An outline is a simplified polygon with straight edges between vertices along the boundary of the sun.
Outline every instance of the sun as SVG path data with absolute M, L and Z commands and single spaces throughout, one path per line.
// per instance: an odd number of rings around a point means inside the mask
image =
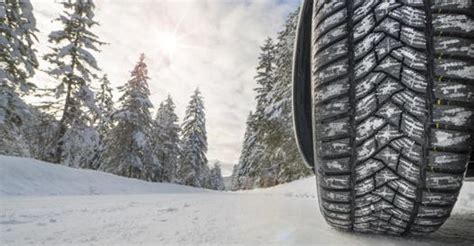
M 165 53 L 171 56 L 176 52 L 179 45 L 178 43 L 179 41 L 177 37 L 174 33 L 168 32 L 162 32 L 164 33 L 160 33 L 158 41 L 160 50 Z

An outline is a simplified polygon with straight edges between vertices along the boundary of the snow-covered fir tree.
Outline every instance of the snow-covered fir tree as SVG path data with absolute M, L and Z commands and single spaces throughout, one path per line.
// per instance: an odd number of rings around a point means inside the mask
M 223 178 L 221 172 L 220 163 L 218 162 L 217 161 L 211 169 L 210 168 L 209 181 L 209 185 L 208 185 L 210 189 L 219 190 L 225 190 L 225 187 Z
M 33 8 L 29 0 L 4 0 L 0 5 L 0 147 L 0 154 L 14 155 L 19 156 L 31 156 L 25 135 L 24 130 L 29 127 L 25 125 L 28 121 L 32 121 L 31 107 L 22 100 L 21 95 L 29 93 L 36 87 L 27 80 L 33 76 L 38 63 L 33 46 L 36 39 L 35 33 L 37 32 L 35 19 L 32 12 Z
M 100 87 L 97 91 L 96 101 L 99 112 L 94 120 L 94 126 L 98 132 L 99 136 L 99 143 L 94 155 L 91 167 L 92 169 L 96 169 L 100 166 L 99 160 L 104 150 L 105 146 L 104 140 L 110 130 L 113 126 L 112 114 L 115 111 L 113 99 L 112 89 L 110 85 L 110 81 L 105 73 L 99 81 Z
M 168 98 L 160 104 L 154 123 L 153 135 L 154 147 L 154 152 L 162 166 L 163 171 L 160 177 L 158 177 L 161 182 L 176 182 L 176 176 L 178 164 L 179 150 L 179 139 L 180 127 L 178 123 L 178 117 L 175 112 L 175 105 L 171 97 L 168 94 Z
M 95 6 L 92 0 L 75 0 L 62 2 L 65 11 L 56 20 L 62 24 L 62 30 L 54 31 L 48 37 L 53 46 L 52 52 L 43 57 L 52 65 L 48 73 L 60 82 L 53 90 L 59 104 L 54 105 L 59 112 L 59 127 L 56 140 L 52 147 L 52 161 L 73 166 L 89 167 L 93 159 L 83 160 L 92 157 L 87 155 L 98 148 L 99 136 L 92 127 L 94 119 L 99 112 L 95 102 L 94 94 L 90 88 L 91 80 L 97 78 L 96 72 L 100 70 L 92 52 L 99 52 L 98 45 L 104 45 L 90 29 L 99 23 L 94 20 L 94 12 Z M 72 157 L 65 155 L 69 153 L 77 155 Z M 82 141 L 88 142 L 77 146 Z M 76 160 L 82 161 L 78 164 Z M 71 148 L 67 151 L 66 147 Z
M 257 85 L 257 104 L 255 114 L 247 120 L 247 129 L 244 141 L 240 160 L 233 177 L 232 189 L 247 189 L 257 187 L 266 187 L 291 181 L 311 174 L 310 170 L 306 168 L 299 156 L 295 143 L 293 132 L 291 102 L 291 83 L 293 48 L 298 17 L 298 10 L 289 15 L 283 30 L 278 33 L 277 43 L 271 48 L 272 43 L 267 40 L 261 48 L 262 52 L 260 56 L 256 79 Z
M 268 159 L 273 169 L 277 170 L 276 177 L 276 184 L 289 182 L 311 174 L 311 170 L 306 167 L 301 159 L 295 143 L 293 130 L 292 109 L 292 66 L 294 46 L 294 42 L 296 38 L 296 32 L 299 10 L 290 14 L 283 29 L 278 35 L 276 47 L 275 76 L 276 85 L 268 95 L 270 99 L 269 104 L 265 111 L 271 127 L 269 127 L 270 131 L 265 140 L 266 148 L 266 153 L 269 154 Z
M 257 142 L 257 121 L 254 113 L 250 112 L 250 113 L 247 119 L 247 125 L 242 145 L 242 149 L 238 164 L 234 168 L 232 176 L 232 183 L 231 188 L 232 190 L 245 189 L 252 189 L 255 185 L 256 180 L 259 174 L 258 169 L 260 167 L 259 163 L 263 162 L 264 152 L 264 148 L 261 142 Z
M 203 100 L 199 89 L 196 89 L 186 109 L 185 116 L 181 129 L 182 129 L 182 136 L 180 162 L 178 172 L 178 178 L 180 183 L 186 185 L 200 187 L 205 187 L 209 176 L 209 169 L 207 163 L 207 159 L 206 155 L 207 151 L 207 140 L 206 123 Z
M 100 87 L 96 95 L 96 99 L 98 110 L 99 108 L 100 115 L 98 115 L 96 119 L 97 128 L 101 136 L 104 137 L 113 126 L 113 122 L 111 119 L 112 113 L 115 111 L 113 99 L 113 95 L 111 85 L 107 75 L 106 74 L 102 76 L 99 82 L 100 83 Z
M 105 148 L 99 161 L 100 165 L 99 170 L 116 174 L 122 176 L 141 179 L 149 181 L 157 181 L 161 174 L 161 166 L 153 151 L 151 137 L 152 120 L 150 110 L 153 106 L 149 99 L 150 92 L 148 85 L 149 80 L 147 66 L 144 61 L 145 57 L 141 54 L 138 62 L 131 73 L 131 78 L 126 85 L 118 89 L 124 94 L 119 98 L 120 108 L 111 116 L 116 124 L 110 131 L 105 140 Z
M 238 171 L 233 180 L 233 189 L 250 189 L 254 187 L 262 187 L 270 186 L 275 184 L 275 177 L 276 167 L 272 166 L 267 152 L 266 140 L 269 138 L 272 131 L 266 110 L 270 105 L 271 98 L 268 96 L 275 88 L 276 81 L 274 77 L 275 63 L 275 46 L 271 38 L 267 38 L 261 48 L 261 52 L 259 58 L 259 63 L 256 69 L 257 74 L 255 78 L 257 85 L 255 89 L 257 93 L 256 100 L 257 103 L 255 113 L 249 115 L 247 122 L 247 127 L 243 142 L 241 155 L 239 160 Z
M 255 114 L 256 120 L 261 122 L 263 125 L 265 120 L 265 110 L 269 105 L 270 98 L 269 94 L 275 86 L 274 69 L 275 71 L 275 46 L 271 38 L 267 38 L 261 48 L 261 52 L 259 58 L 259 63 L 256 70 L 258 74 L 254 77 L 258 86 L 254 89 L 257 93 L 256 97 L 257 105 Z

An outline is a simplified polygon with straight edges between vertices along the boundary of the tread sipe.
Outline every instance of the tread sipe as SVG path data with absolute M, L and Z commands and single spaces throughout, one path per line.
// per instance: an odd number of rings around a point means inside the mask
M 346 230 L 400 235 L 432 232 L 439 228 L 449 216 L 461 187 L 470 153 L 473 134 L 474 91 L 474 8 L 471 0 L 412 0 L 390 1 L 377 0 L 331 1 L 315 0 L 313 8 L 312 62 L 313 116 L 315 147 L 315 160 L 321 210 L 329 225 Z

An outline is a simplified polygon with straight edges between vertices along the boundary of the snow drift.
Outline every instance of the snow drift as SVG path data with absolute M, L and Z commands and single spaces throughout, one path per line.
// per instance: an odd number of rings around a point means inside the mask
M 7 156 L 0 155 L 0 196 L 44 196 L 67 195 L 99 195 L 122 194 L 170 193 L 205 192 L 205 190 L 184 186 L 172 184 L 146 182 L 136 179 L 131 179 L 93 170 L 77 169 L 60 165 L 53 164 L 32 159 Z

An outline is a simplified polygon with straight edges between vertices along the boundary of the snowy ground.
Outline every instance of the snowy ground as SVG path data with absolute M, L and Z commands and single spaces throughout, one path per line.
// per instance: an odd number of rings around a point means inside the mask
M 314 179 L 310 178 L 271 188 L 242 192 L 215 192 L 175 185 L 146 183 L 138 180 L 127 179 L 99 172 L 73 169 L 32 160 L 0 156 L 0 245 L 62 245 L 66 244 L 81 245 L 118 245 L 131 244 L 154 245 L 182 244 L 189 245 L 201 244 L 224 245 L 236 244 L 241 245 L 281 244 L 286 245 L 313 244 L 360 245 L 432 245 L 447 243 L 474 245 L 474 183 L 466 183 L 451 217 L 438 233 L 423 237 L 399 238 L 345 233 L 332 229 L 326 225 L 317 208 Z

